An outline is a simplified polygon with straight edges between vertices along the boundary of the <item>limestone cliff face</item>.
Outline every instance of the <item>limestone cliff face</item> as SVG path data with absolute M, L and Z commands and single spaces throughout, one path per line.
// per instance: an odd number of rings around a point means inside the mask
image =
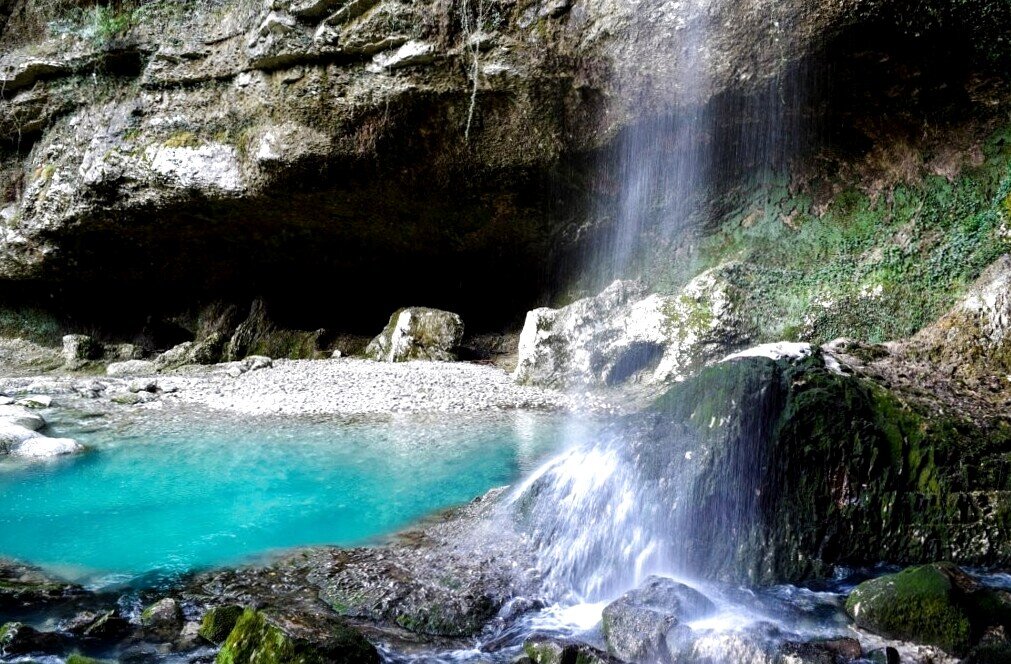
M 435 0 L 312 0 L 151 2 L 114 9 L 97 5 L 53 20 L 39 36 L 25 41 L 16 18 L 34 10 L 29 2 L 5 2 L 7 50 L 0 59 L 0 278 L 74 301 L 97 288 L 179 304 L 232 292 L 297 299 L 308 283 L 342 288 L 346 302 L 379 298 L 377 314 L 439 292 L 445 301 L 422 303 L 465 309 L 483 298 L 503 299 L 503 309 L 519 314 L 545 289 L 551 253 L 584 218 L 576 202 L 584 191 L 612 185 L 585 181 L 586 163 L 631 124 L 722 95 L 747 94 L 817 50 L 835 35 L 889 3 L 805 0 L 706 3 L 566 0 Z
M 454 310 L 478 328 L 522 321 L 523 312 L 560 290 L 558 271 L 578 272 L 562 261 L 609 222 L 621 181 L 613 158 L 628 128 L 707 107 L 720 122 L 699 139 L 715 143 L 720 172 L 749 173 L 755 168 L 733 132 L 764 133 L 753 98 L 782 100 L 803 70 L 849 65 L 851 52 L 837 49 L 870 24 L 885 46 L 952 8 L 920 14 L 890 0 L 748 0 L 744 2 L 585 0 L 270 0 L 129 1 L 112 5 L 5 0 L 0 15 L 0 279 L 7 293 L 113 319 L 132 307 L 138 318 L 223 298 L 243 302 L 263 294 L 283 319 L 305 328 L 344 327 L 352 317 L 372 333 L 396 307 L 422 305 Z M 845 114 L 869 105 L 855 98 L 836 115 L 848 127 L 879 126 Z M 793 111 L 817 117 L 825 110 L 812 102 Z M 29 17 L 48 8 L 43 24 L 28 32 Z M 319 289 L 333 294 L 334 302 L 319 308 Z M 710 196 L 724 201 L 728 182 Z

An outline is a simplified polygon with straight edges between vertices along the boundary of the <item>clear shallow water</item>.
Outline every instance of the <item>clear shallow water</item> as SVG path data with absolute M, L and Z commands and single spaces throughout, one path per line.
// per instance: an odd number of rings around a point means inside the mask
M 67 577 L 99 585 L 126 581 L 145 574 L 171 575 L 195 569 L 238 562 L 279 548 L 316 544 L 354 545 L 390 533 L 433 511 L 464 502 L 518 478 L 561 445 L 565 423 L 557 416 L 519 412 L 487 416 L 397 417 L 381 421 L 348 422 L 262 421 L 207 417 L 179 419 L 156 414 L 143 423 L 113 425 L 99 421 L 90 431 L 74 426 L 57 428 L 59 434 L 76 436 L 94 449 L 83 455 L 45 463 L 0 465 L 0 554 L 47 567 Z

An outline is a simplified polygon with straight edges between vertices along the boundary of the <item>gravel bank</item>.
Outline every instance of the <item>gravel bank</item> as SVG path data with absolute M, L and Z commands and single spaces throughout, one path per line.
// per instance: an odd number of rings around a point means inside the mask
M 181 401 L 201 404 L 208 407 L 253 415 L 266 414 L 354 414 L 433 411 L 450 413 L 502 409 L 560 409 L 569 407 L 570 399 L 559 392 L 516 385 L 504 371 L 495 367 L 464 363 L 427 362 L 385 363 L 354 359 L 277 361 L 273 368 L 245 373 L 235 378 L 207 373 L 199 378 L 171 379 L 180 389 L 176 397 Z
M 228 365 L 193 367 L 178 372 L 125 377 L 42 376 L 0 379 L 0 393 L 65 395 L 107 401 L 112 409 L 124 405 L 152 408 L 197 406 L 247 415 L 352 415 L 424 412 L 460 413 L 516 409 L 551 410 L 603 410 L 608 407 L 602 398 L 515 384 L 506 372 L 497 367 L 460 362 L 427 362 L 385 363 L 346 358 L 331 360 L 277 360 L 271 368 L 248 371 L 237 376 L 228 374 Z

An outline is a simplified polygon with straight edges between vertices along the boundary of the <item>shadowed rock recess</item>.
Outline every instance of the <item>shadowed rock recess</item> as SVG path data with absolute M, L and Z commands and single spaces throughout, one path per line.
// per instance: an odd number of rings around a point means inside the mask
M 969 12 L 960 2 L 926 14 L 892 2 L 683 3 L 669 11 L 634 3 L 563 0 L 398 2 L 379 0 L 129 2 L 109 6 L 5 1 L 0 84 L 0 269 L 4 303 L 51 307 L 105 328 L 134 333 L 149 319 L 219 300 L 245 302 L 264 296 L 280 324 L 301 329 L 323 328 L 374 334 L 390 311 L 412 303 L 459 312 L 474 330 L 519 326 L 524 312 L 566 286 L 556 278 L 588 239 L 607 227 L 615 204 L 613 155 L 626 128 L 703 107 L 718 107 L 721 121 L 709 138 L 728 175 L 711 197 L 724 200 L 759 156 L 738 151 L 739 137 L 752 130 L 754 104 L 787 97 L 800 100 L 783 126 L 788 132 L 831 114 L 832 132 L 821 132 L 837 156 L 868 151 L 867 137 L 906 142 L 905 131 L 927 113 L 960 117 L 950 103 L 995 60 L 981 42 L 999 53 L 1003 35 L 986 42 L 999 7 Z M 927 70 L 956 91 L 915 100 L 904 126 L 868 129 L 864 97 L 896 86 L 935 89 L 939 82 L 921 80 Z M 711 35 L 703 63 L 705 86 L 683 91 L 677 83 L 686 56 L 678 38 L 700 22 L 722 26 Z M 905 80 L 887 67 L 898 48 L 915 69 Z M 933 68 L 936 49 L 959 55 L 966 64 Z M 872 78 L 854 54 L 879 54 Z M 836 87 L 819 84 L 832 69 Z

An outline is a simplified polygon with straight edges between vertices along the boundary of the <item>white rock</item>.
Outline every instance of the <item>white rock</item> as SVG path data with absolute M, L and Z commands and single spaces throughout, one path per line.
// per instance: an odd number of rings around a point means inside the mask
M 241 192 L 245 189 L 238 154 L 235 147 L 223 144 L 214 143 L 192 147 L 149 146 L 144 153 L 149 169 L 179 188 L 203 190 L 208 189 L 231 193 Z
M 612 385 L 630 382 L 659 383 L 682 380 L 707 364 L 715 362 L 730 350 L 745 345 L 752 333 L 737 312 L 735 287 L 723 272 L 733 270 L 731 265 L 705 272 L 694 279 L 676 296 L 646 295 L 642 284 L 629 281 L 616 281 L 597 296 L 580 300 L 561 309 L 541 308 L 528 313 L 520 338 L 518 365 L 512 377 L 519 383 L 565 388 L 594 385 Z
M 763 357 L 775 360 L 786 359 L 800 360 L 810 356 L 813 351 L 811 344 L 800 342 L 774 342 L 755 346 L 726 356 L 720 362 L 725 362 L 741 358 Z
M 414 360 L 452 361 L 456 359 L 455 353 L 461 342 L 464 331 L 463 321 L 457 314 L 435 309 L 420 307 L 412 307 L 399 310 L 393 314 L 384 330 L 367 345 L 365 353 L 370 359 L 387 362 L 401 362 Z
M 380 53 L 374 56 L 372 63 L 368 66 L 368 70 L 375 73 L 390 69 L 428 63 L 434 59 L 434 46 L 430 43 L 412 40 L 405 43 L 393 52 Z
M 0 407 L 0 422 L 4 422 L 29 429 L 35 431 L 42 429 L 46 423 L 42 417 L 28 408 L 22 406 L 12 405 L 4 405 Z
M 75 440 L 68 438 L 53 438 L 42 436 L 36 436 L 23 441 L 12 449 L 11 455 L 30 458 L 41 458 L 57 456 L 75 453 L 83 450 L 83 446 Z
M 110 376 L 124 376 L 147 375 L 156 373 L 157 368 L 154 362 L 143 360 L 128 360 L 123 362 L 112 363 L 107 366 L 106 373 Z
M 8 422 L 4 421 L 0 421 L 0 453 L 10 452 L 16 446 L 29 439 L 40 436 L 37 432 L 29 428 Z
M 16 400 L 17 405 L 29 408 L 47 408 L 51 406 L 52 402 L 52 398 L 47 395 L 30 395 Z

